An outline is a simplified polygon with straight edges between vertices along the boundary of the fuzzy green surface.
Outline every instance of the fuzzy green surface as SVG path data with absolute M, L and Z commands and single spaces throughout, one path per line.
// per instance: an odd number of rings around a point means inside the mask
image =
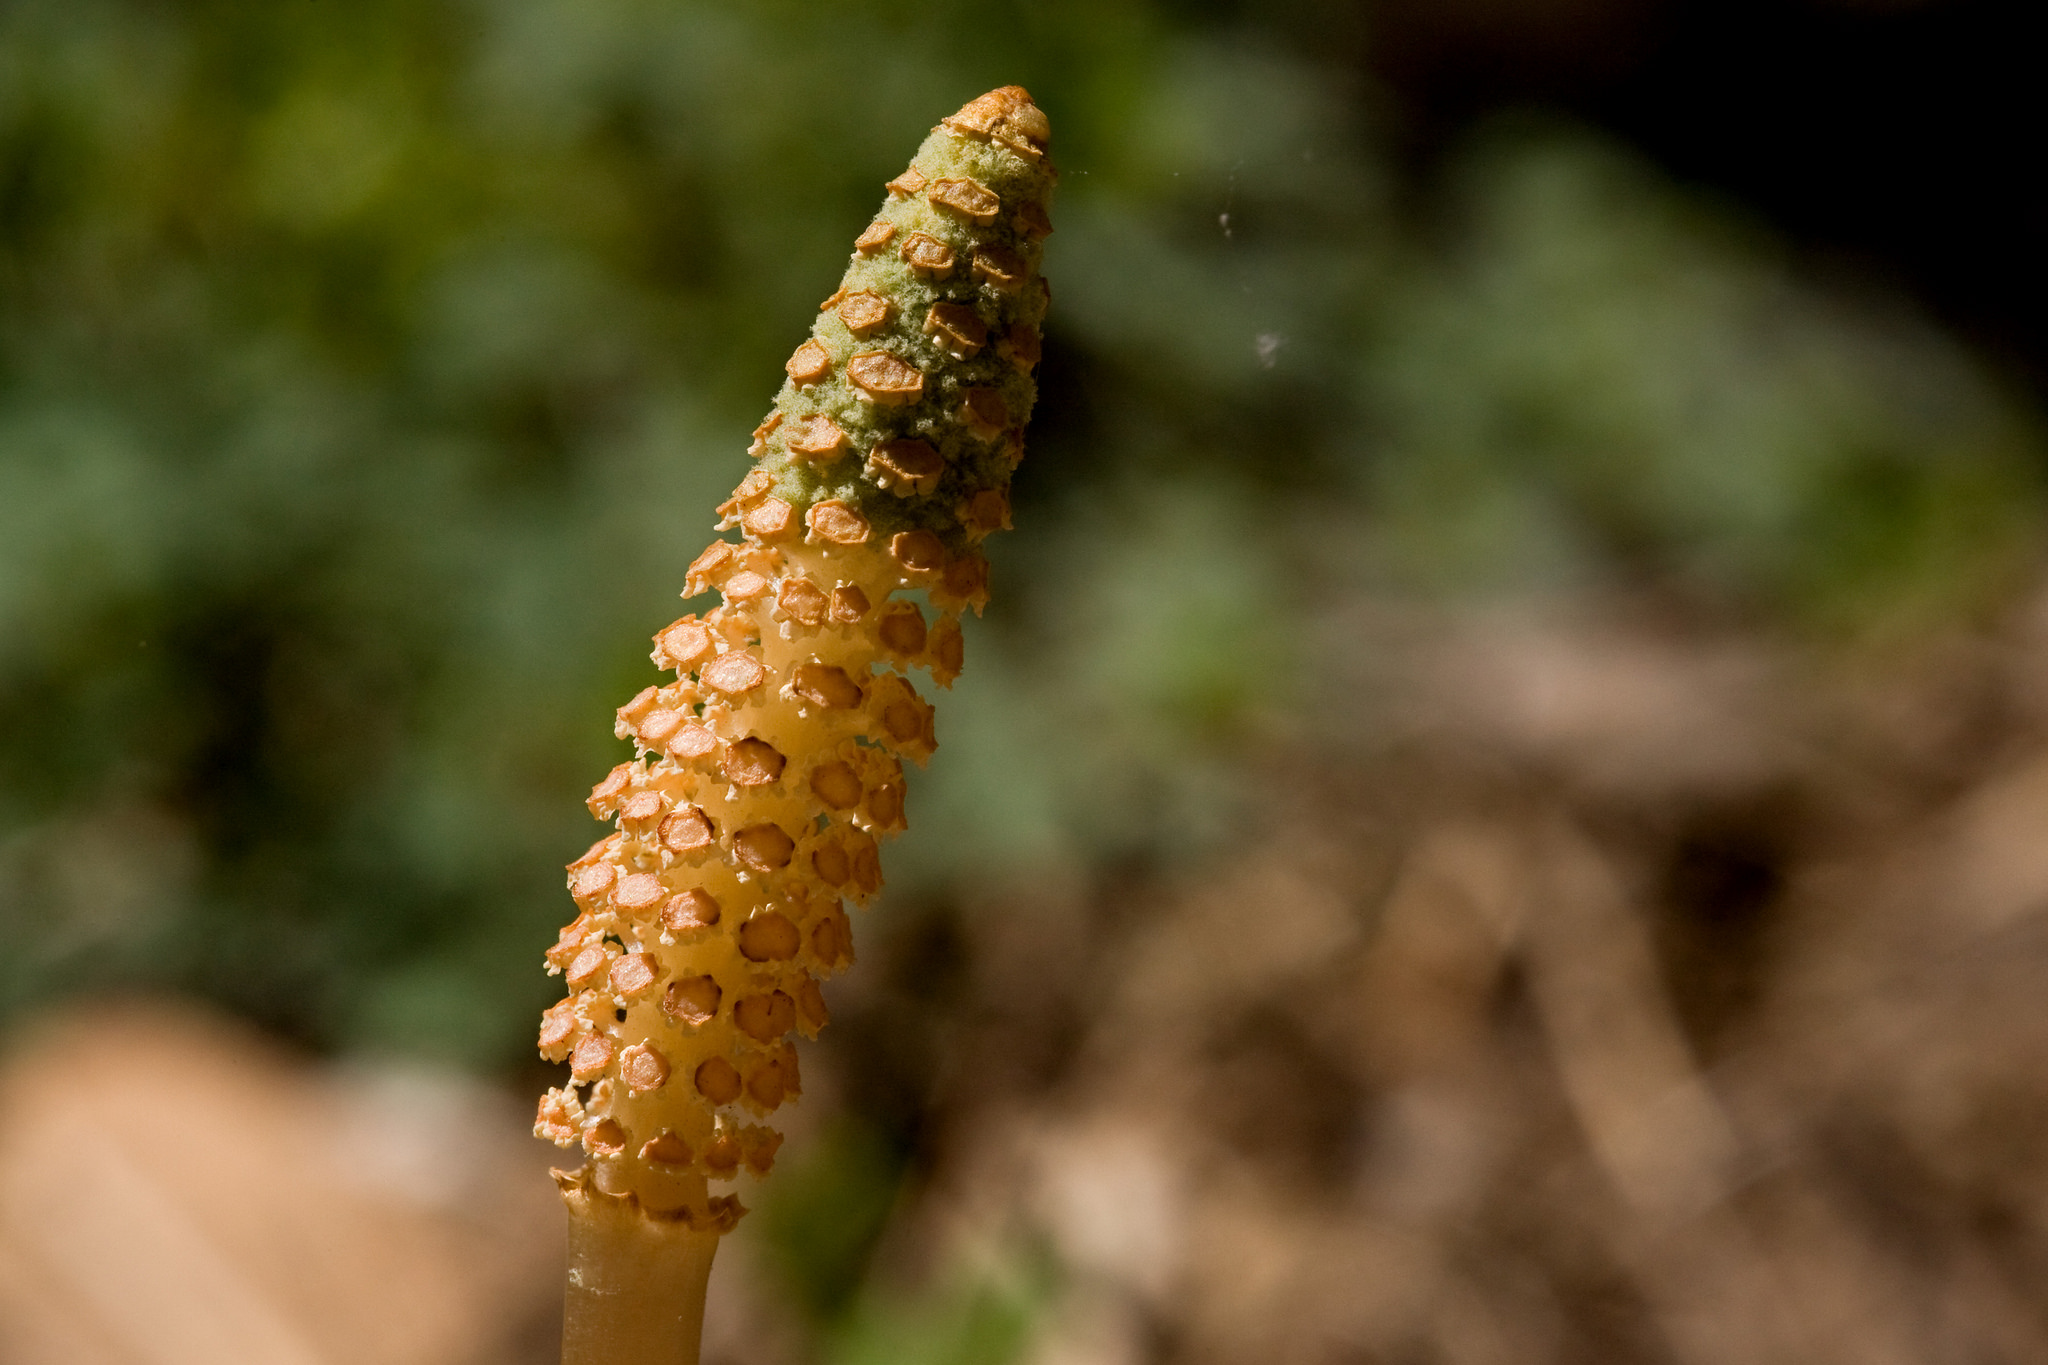
M 1003 203 L 994 223 L 983 228 L 930 204 L 924 195 L 890 196 L 876 218 L 897 228 L 892 240 L 869 256 L 856 253 L 841 282 L 845 292 L 865 290 L 891 302 L 890 320 L 864 338 L 854 338 L 833 309 L 822 310 L 811 334 L 832 358 L 832 374 L 804 388 L 786 381 L 775 402 L 784 422 L 769 438 L 759 465 L 776 478 L 775 493 L 802 511 L 816 502 L 840 498 L 857 507 L 883 535 L 914 528 L 930 529 L 954 545 L 963 537 L 958 510 L 980 490 L 1006 487 L 1011 473 L 1005 433 L 980 441 L 958 417 L 965 389 L 984 386 L 1001 392 L 1012 432 L 1023 429 L 1036 399 L 1035 380 L 998 353 L 1002 337 L 1016 327 L 1041 324 L 1048 296 L 1038 277 L 1043 244 L 1015 227 L 1014 217 L 1029 202 L 1046 210 L 1056 175 L 1048 160 L 1035 163 L 1004 147 L 960 134 L 942 124 L 928 136 L 911 165 L 931 183 L 944 178 L 972 178 L 999 195 Z M 945 474 L 931 494 L 905 496 L 883 489 L 864 473 L 865 454 L 879 442 L 913 436 L 930 442 L 946 460 Z M 845 376 L 848 359 L 866 351 L 887 351 L 915 366 L 925 376 L 922 400 L 894 408 L 865 400 Z M 970 360 L 956 360 L 922 328 L 932 306 L 943 301 L 970 305 L 988 329 L 988 343 Z M 792 457 L 783 442 L 792 423 L 811 414 L 828 416 L 848 435 L 849 451 L 823 463 Z M 1012 294 L 978 285 L 970 270 L 975 247 L 993 243 L 1012 248 L 1025 263 L 1026 277 Z M 956 254 L 953 272 L 943 280 L 919 278 L 900 258 L 902 242 L 915 231 L 945 242 Z

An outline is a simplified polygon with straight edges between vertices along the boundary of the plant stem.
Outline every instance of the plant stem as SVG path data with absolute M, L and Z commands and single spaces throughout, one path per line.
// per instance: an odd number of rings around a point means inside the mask
M 562 1365 L 698 1365 L 707 1281 L 720 1236 L 717 1231 L 643 1213 L 634 1200 L 612 1198 L 577 1187 L 563 1191 L 569 1214 L 569 1259 L 566 1283 Z
M 646 689 L 618 711 L 615 732 L 637 750 L 593 789 L 587 808 L 618 828 L 566 868 L 578 915 L 546 955 L 571 992 L 542 1016 L 539 1051 L 572 1073 L 539 1104 L 535 1134 L 592 1158 L 578 1173 L 556 1172 L 571 1216 L 563 1365 L 695 1365 L 715 1241 L 746 1212 L 734 1194 L 709 1195 L 707 1183 L 770 1170 L 782 1136 L 759 1122 L 802 1093 L 794 1036 L 815 1037 L 829 1017 L 820 983 L 853 960 L 845 900 L 864 905 L 881 890 L 878 842 L 904 829 L 904 759 L 922 766 L 935 745 L 931 706 L 907 678 L 916 667 L 947 688 L 963 666 L 960 615 L 987 602 L 988 564 L 978 544 L 1009 524 L 1009 481 L 1022 453 L 1050 290 L 1038 275 L 1055 172 L 1045 156 L 1050 124 L 1021 87 L 1001 87 L 969 103 L 935 127 L 859 239 L 840 285 L 784 368 L 788 379 L 748 450 L 759 462 L 717 512 L 743 539 L 716 539 L 685 573 L 685 597 L 720 592 L 722 604 L 661 630 L 653 657 L 676 680 Z

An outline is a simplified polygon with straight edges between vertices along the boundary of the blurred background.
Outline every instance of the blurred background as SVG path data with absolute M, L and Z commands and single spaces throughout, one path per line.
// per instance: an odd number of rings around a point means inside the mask
M 781 0 L 11 0 L 0 4 L 0 1019 L 0 1362 L 547 1362 L 559 1331 L 560 1217 L 529 1123 L 563 864 L 595 837 L 580 798 L 620 755 L 610 711 L 654 677 L 646 655 L 798 338 L 882 191 L 936 119 L 992 85 L 1024 83 L 1051 114 L 1063 179 L 1046 263 L 1057 297 L 1015 520 L 888 873 L 781 1157 L 714 1276 L 708 1360 L 850 1364 L 2012 1362 L 2048 1360 L 2048 453 L 2039 90 L 2015 7 L 1962 0 L 1441 0 L 803 5 Z

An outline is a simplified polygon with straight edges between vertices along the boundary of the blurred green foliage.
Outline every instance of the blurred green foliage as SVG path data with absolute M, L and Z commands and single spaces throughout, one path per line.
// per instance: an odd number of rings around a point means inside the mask
M 1256 29 L 1133 1 L 813 7 L 768 0 L 355 0 L 354 4 L 17 0 L 0 10 L 0 1010 L 68 991 L 147 982 L 202 993 L 320 1046 L 396 1050 L 488 1069 L 519 1065 L 550 984 L 537 955 L 567 911 L 556 870 L 595 836 L 578 798 L 617 757 L 609 711 L 652 677 L 644 655 L 795 343 L 882 190 L 934 119 L 993 84 L 1026 83 L 1052 115 L 1064 180 L 1048 262 L 1057 297 L 1015 534 L 996 546 L 998 606 L 972 631 L 968 677 L 942 707 L 943 748 L 891 867 L 900 900 L 1028 866 L 1202 840 L 1228 820 L 1244 743 L 1285 732 L 1316 664 L 1309 618 L 1366 593 L 1425 598 L 1651 587 L 1718 611 L 1838 638 L 1921 629 L 1996 602 L 2035 552 L 2041 443 L 2032 416 L 1963 350 L 1880 293 L 1820 285 L 1767 233 L 1568 126 L 1498 126 L 1455 157 L 1444 189 L 1402 180 L 1355 84 Z M 853 1145 L 850 1195 L 865 1228 L 899 1166 Z M 861 1246 L 800 1271 L 836 1312 Z M 1002 1335 L 1006 1309 L 971 1292 L 949 1332 Z
M 1036 1313 L 1048 1296 L 1049 1284 L 1026 1278 L 1006 1266 L 1004 1276 L 980 1281 L 965 1278 L 916 1295 L 874 1294 L 843 1326 L 828 1345 L 829 1358 L 841 1365 L 978 1365 L 1018 1359 L 1030 1341 Z
M 779 1263 L 777 1267 L 810 1318 L 825 1321 L 845 1313 L 864 1277 L 868 1255 L 886 1226 L 903 1172 L 904 1159 L 870 1126 L 848 1117 L 825 1127 L 780 1165 L 771 1191 L 750 1231 L 760 1234 Z

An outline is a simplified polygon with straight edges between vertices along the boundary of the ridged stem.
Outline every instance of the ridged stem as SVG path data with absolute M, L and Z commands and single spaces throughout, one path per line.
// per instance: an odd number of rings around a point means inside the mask
M 563 1192 L 569 1215 L 568 1260 L 562 1357 L 563 1365 L 698 1365 L 708 1277 L 720 1237 L 716 1231 L 646 1215 L 633 1202 L 571 1189 Z

